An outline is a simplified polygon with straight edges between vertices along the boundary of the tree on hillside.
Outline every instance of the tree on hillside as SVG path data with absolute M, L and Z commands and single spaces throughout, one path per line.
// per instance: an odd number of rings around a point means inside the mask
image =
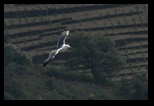
M 72 70 L 78 69 L 78 66 L 83 64 L 85 69 L 90 69 L 96 82 L 99 83 L 105 83 L 105 81 L 112 73 L 116 68 L 126 62 L 121 58 L 119 54 L 117 48 L 116 50 L 115 45 L 113 41 L 107 37 L 103 36 L 102 34 L 98 34 L 94 35 L 90 33 L 84 32 L 76 32 L 75 34 L 74 32 L 69 41 L 69 45 L 70 44 L 72 48 L 72 52 L 69 54 L 71 55 L 69 59 L 67 61 L 66 59 L 66 64 L 68 67 L 74 69 Z

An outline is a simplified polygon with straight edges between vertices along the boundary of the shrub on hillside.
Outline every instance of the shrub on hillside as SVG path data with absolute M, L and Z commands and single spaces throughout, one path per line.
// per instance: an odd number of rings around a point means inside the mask
M 4 47 L 4 99 L 16 99 L 21 98 L 21 96 L 25 95 L 24 87 L 20 81 L 18 77 L 24 75 L 28 75 L 26 74 L 30 73 L 30 69 L 32 69 L 30 64 L 31 63 L 31 59 L 26 52 L 21 51 L 21 50 L 12 44 L 5 44 Z M 32 73 L 34 71 L 31 71 L 31 75 Z
M 52 79 L 50 79 L 46 81 L 46 86 L 47 86 L 49 90 L 53 90 L 54 88 L 53 82 Z
M 141 74 L 139 74 L 135 76 L 134 77 L 134 78 L 129 81 L 125 79 L 124 79 L 119 83 L 118 92 L 117 90 L 117 95 L 118 95 L 124 99 L 135 100 L 148 100 L 148 79 L 145 73 Z
M 22 65 L 31 63 L 32 59 L 31 58 L 26 52 L 22 51 L 18 48 L 12 44 L 5 44 L 4 47 L 4 66 L 5 66 L 9 63 L 14 62 L 18 64 L 21 64 Z
M 66 71 L 66 68 L 62 67 L 59 69 L 57 68 L 59 67 L 51 67 L 53 68 L 48 70 L 47 69 L 46 74 L 50 77 L 54 76 L 55 78 L 59 79 L 70 80 L 68 81 L 72 80 L 70 81 L 76 81 L 89 82 L 93 82 L 94 79 L 92 79 L 94 78 L 89 75 L 84 73 L 79 73 L 71 71 Z

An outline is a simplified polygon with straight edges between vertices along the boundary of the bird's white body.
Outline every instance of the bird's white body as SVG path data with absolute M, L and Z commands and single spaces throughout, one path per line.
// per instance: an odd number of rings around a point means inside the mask
M 66 31 L 62 32 L 62 34 L 58 41 L 57 45 L 57 49 L 51 51 L 48 57 L 43 64 L 43 67 L 47 65 L 59 52 L 63 52 L 66 51 L 68 48 L 72 48 L 69 46 L 71 45 L 65 44 L 66 37 L 69 35 L 69 31 Z
M 67 44 L 64 44 L 62 47 L 62 49 L 60 48 L 59 52 L 64 52 L 69 48 L 71 47 Z

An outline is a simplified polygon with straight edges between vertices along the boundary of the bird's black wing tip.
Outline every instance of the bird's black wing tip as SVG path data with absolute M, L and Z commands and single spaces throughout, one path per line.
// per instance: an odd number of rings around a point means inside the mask
M 42 67 L 44 68 L 48 63 L 46 62 L 47 63 L 43 63 Z
M 43 68 L 46 66 L 42 65 L 42 69 Z
M 51 60 L 51 59 L 48 61 L 43 63 L 42 67 L 45 67 Z

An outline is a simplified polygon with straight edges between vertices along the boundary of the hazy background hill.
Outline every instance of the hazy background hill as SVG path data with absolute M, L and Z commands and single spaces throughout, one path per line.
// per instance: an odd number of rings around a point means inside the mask
M 23 98 L 27 96 L 27 98 L 32 99 L 78 99 L 87 99 L 86 95 L 82 94 L 82 91 L 76 96 L 68 90 L 67 86 L 71 86 L 73 90 L 75 86 L 68 82 L 57 80 L 57 78 L 68 79 L 68 80 L 72 79 L 76 81 L 78 79 L 76 83 L 80 85 L 84 93 L 85 91 L 83 82 L 78 82 L 80 78 L 84 74 L 80 74 L 84 71 L 82 69 L 78 70 L 77 75 L 74 79 L 69 77 L 69 72 L 64 72 L 61 69 L 56 67 L 64 67 L 65 58 L 69 57 L 70 53 L 62 53 L 49 65 L 47 67 L 45 76 L 41 77 L 41 69 L 37 68 L 41 65 L 48 55 L 49 52 L 56 47 L 57 41 L 61 34 L 65 30 L 70 30 L 70 35 L 67 40 L 68 43 L 71 42 L 71 38 L 73 37 L 73 33 L 84 31 L 96 35 L 100 33 L 111 38 L 111 40 L 115 41 L 115 46 L 119 51 L 121 56 L 125 58 L 127 63 L 115 71 L 116 75 L 112 77 L 112 80 L 116 82 L 124 78 L 131 81 L 131 78 L 135 82 L 132 78 L 139 74 L 146 73 L 146 76 L 148 76 L 148 4 L 4 4 L 4 44 L 11 43 L 22 50 L 20 51 L 25 51 L 29 54 L 32 59 L 32 63 L 36 66 L 32 66 L 35 70 L 39 69 L 38 73 L 39 79 L 42 83 L 46 82 L 46 84 L 42 89 L 35 80 L 38 76 L 35 76 L 35 72 L 32 72 L 33 69 L 22 69 L 26 70 L 32 70 L 27 72 L 29 72 L 32 79 L 26 79 L 35 83 L 29 83 L 31 86 L 36 83 L 33 87 L 39 86 L 41 90 L 39 94 L 39 89 L 36 90 L 36 94 L 41 95 L 36 97 L 30 96 L 29 92 L 33 92 L 29 87 L 24 92 L 26 96 L 23 96 Z M 91 94 L 87 93 L 89 95 L 89 99 L 120 99 L 111 92 L 113 92 L 111 87 L 111 90 L 106 93 L 106 95 L 110 94 L 111 96 L 102 97 L 103 93 L 99 95 L 97 92 Z M 57 96 L 58 97 L 53 98 L 48 95 L 47 96 L 43 95 L 42 97 L 42 92 L 45 92 L 47 88 L 45 87 L 48 86 L 53 90 L 48 80 L 52 80 L 54 87 L 60 89 L 55 91 L 46 91 Z M 55 84 L 56 80 L 58 84 L 67 85 L 65 91 L 68 91 L 68 95 L 59 94 L 64 91 L 59 88 L 61 87 Z M 87 78 L 90 83 L 93 83 L 93 78 L 88 70 L 83 77 L 87 76 Z M 15 72 L 17 75 L 11 78 L 18 80 L 20 79 L 21 75 Z M 20 86 L 22 81 L 26 84 L 26 80 L 21 80 L 18 85 L 22 88 L 27 85 Z M 100 87 L 98 87 L 98 91 L 105 92 L 105 90 Z M 23 70 L 19 67 L 25 67 L 23 66 L 15 66 L 17 69 L 14 70 Z M 93 85 L 87 92 L 91 92 L 90 90 L 97 88 Z M 54 66 L 56 71 L 53 71 L 54 69 L 50 70 L 52 66 Z M 85 86 L 90 86 L 92 85 L 86 82 Z M 77 92 L 81 89 L 77 88 L 76 91 L 71 92 Z M 76 72 L 71 74 L 76 76 Z M 47 76 L 50 77 L 43 81 Z M 18 75 L 19 79 L 15 79 Z M 16 88 L 21 90 L 20 87 Z M 12 70 L 11 68 L 6 70 Z M 83 98 L 81 95 L 84 95 Z M 20 96 L 17 98 L 20 99 Z

